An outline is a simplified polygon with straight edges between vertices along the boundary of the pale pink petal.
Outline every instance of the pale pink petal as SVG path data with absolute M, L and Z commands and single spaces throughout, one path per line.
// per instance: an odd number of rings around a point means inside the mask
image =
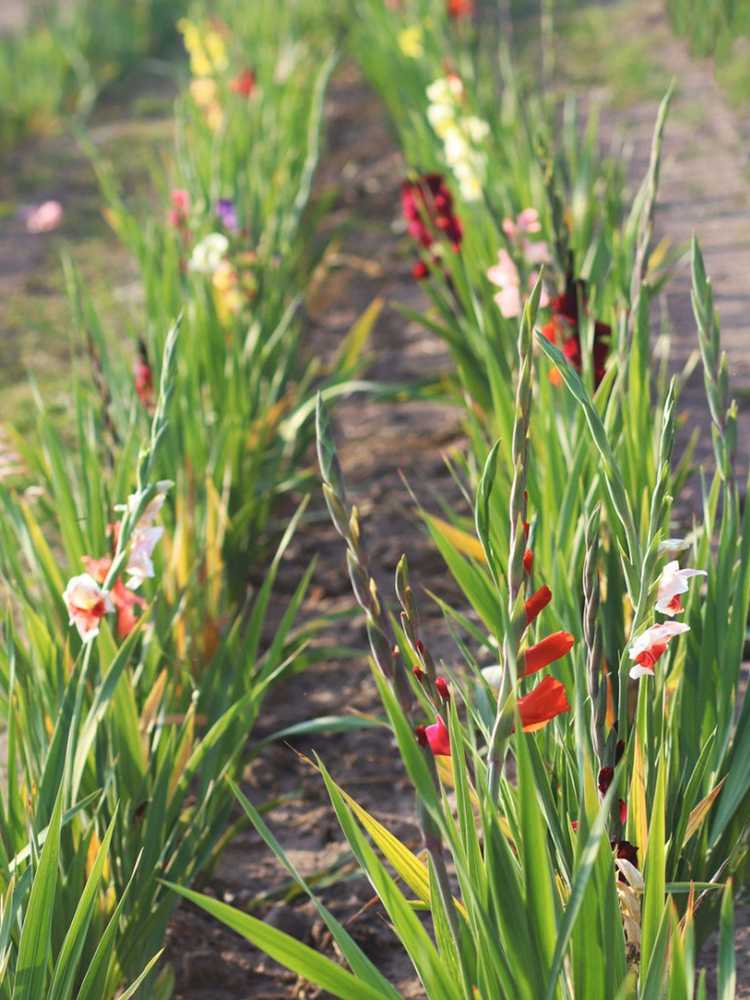
M 58 201 L 51 200 L 42 203 L 34 208 L 26 218 L 26 228 L 29 233 L 38 234 L 52 231 L 58 227 L 62 221 L 63 215 L 62 205 Z

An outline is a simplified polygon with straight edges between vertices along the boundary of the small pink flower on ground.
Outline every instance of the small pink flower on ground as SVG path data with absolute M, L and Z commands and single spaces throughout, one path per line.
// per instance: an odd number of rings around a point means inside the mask
M 631 646 L 629 653 L 631 659 L 635 664 L 630 671 L 630 678 L 637 679 L 643 676 L 653 676 L 655 664 L 666 650 L 669 643 L 675 636 L 690 630 L 687 624 L 676 622 L 665 622 L 667 623 L 653 625 L 638 636 Z
M 681 595 L 689 590 L 688 580 L 693 577 L 707 575 L 706 571 L 687 568 L 679 569 L 679 564 L 676 560 L 667 563 L 662 572 L 658 585 L 656 609 L 663 614 L 672 617 L 684 610 L 681 601 Z
M 63 209 L 61 204 L 53 199 L 42 203 L 31 210 L 26 219 L 26 228 L 29 233 L 38 234 L 53 231 L 61 224 L 63 217 Z
M 104 615 L 115 610 L 109 595 L 90 574 L 84 573 L 70 579 L 63 594 L 63 598 L 69 614 L 69 624 L 75 625 L 84 643 L 98 636 L 100 622 Z

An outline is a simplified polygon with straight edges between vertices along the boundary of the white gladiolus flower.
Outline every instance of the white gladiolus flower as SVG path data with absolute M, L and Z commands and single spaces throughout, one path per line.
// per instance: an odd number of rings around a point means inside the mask
M 193 249 L 188 267 L 194 272 L 210 276 L 217 270 L 229 247 L 229 242 L 226 236 L 220 233 L 212 233 L 203 238 Z
M 501 686 L 503 673 L 501 665 L 492 665 L 482 669 L 481 672 L 484 679 L 491 689 L 499 691 Z
M 688 625 L 678 622 L 667 622 L 654 625 L 647 629 L 637 637 L 631 646 L 629 652 L 630 658 L 635 664 L 630 671 L 630 678 L 637 679 L 644 676 L 654 676 L 654 666 L 666 650 L 669 643 L 674 637 L 690 630 Z
M 138 589 L 144 580 L 154 576 L 154 569 L 152 557 L 154 549 L 163 534 L 164 530 L 162 526 L 137 527 L 131 538 L 129 559 L 126 568 L 129 578 L 127 582 L 127 587 L 133 590 Z
M 114 611 L 114 607 L 108 594 L 89 573 L 84 573 L 70 579 L 63 594 L 63 598 L 69 615 L 69 624 L 75 625 L 82 640 L 86 642 L 98 636 L 100 622 L 104 615 Z
M 487 122 L 475 116 L 470 116 L 465 121 L 466 130 L 471 140 L 475 143 L 480 143 L 484 141 L 489 134 L 490 130 L 489 126 Z
M 680 570 L 678 561 L 674 560 L 670 562 L 665 566 L 659 579 L 656 608 L 661 613 L 672 617 L 684 610 L 681 601 L 681 595 L 689 590 L 688 580 L 693 577 L 707 575 L 705 571 L 686 568 Z

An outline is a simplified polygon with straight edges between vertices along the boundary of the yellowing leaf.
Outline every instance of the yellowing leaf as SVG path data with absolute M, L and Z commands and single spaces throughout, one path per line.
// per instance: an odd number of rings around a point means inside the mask
M 185 726 L 175 758 L 175 764 L 169 784 L 168 797 L 170 801 L 180 781 L 193 749 L 195 718 L 194 706 L 192 704 L 187 713 Z
M 644 771 L 642 750 L 639 742 L 635 740 L 633 773 L 631 782 L 630 805 L 628 824 L 634 832 L 634 839 L 639 852 L 639 857 L 645 859 L 647 851 L 648 835 L 648 822 L 646 800 Z
M 153 686 L 146 699 L 140 718 L 140 730 L 144 753 L 144 757 L 148 751 L 148 735 L 154 720 L 163 696 L 167 680 L 167 670 L 164 668 L 158 676 Z
M 351 371 L 357 364 L 366 346 L 373 328 L 384 306 L 384 300 L 378 296 L 370 304 L 364 312 L 355 322 L 344 339 L 337 354 L 335 368 L 339 368 L 345 372 Z
M 486 562 L 486 558 L 482 544 L 475 536 L 455 527 L 437 516 L 424 514 L 425 518 L 434 531 L 440 534 L 460 552 L 482 562 Z
M 708 814 L 715 800 L 719 794 L 727 777 L 724 777 L 711 791 L 706 797 L 693 808 L 689 815 L 685 833 L 682 844 L 683 848 L 694 834 L 698 831 Z
M 429 868 L 393 834 L 370 814 L 349 795 L 337 785 L 338 790 L 357 818 L 388 861 L 405 883 L 423 903 L 430 905 Z M 460 900 L 454 899 L 457 910 L 465 917 L 467 912 Z

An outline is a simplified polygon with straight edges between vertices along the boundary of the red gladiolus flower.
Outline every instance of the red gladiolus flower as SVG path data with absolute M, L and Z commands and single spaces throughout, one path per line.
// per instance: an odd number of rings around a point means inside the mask
M 237 75 L 230 83 L 230 89 L 241 96 L 248 97 L 253 93 L 256 85 L 256 77 L 254 72 L 250 69 L 246 68 Z
M 626 802 L 621 798 L 619 801 L 619 817 L 621 825 L 624 827 L 627 821 L 628 810 Z
M 410 235 L 427 250 L 435 243 L 437 235 L 436 231 L 440 232 L 456 252 L 460 249 L 463 234 L 460 221 L 454 211 L 452 196 L 441 174 L 431 174 L 420 177 L 417 181 L 403 181 L 401 195 L 402 211 Z M 427 276 L 429 268 L 422 260 L 413 269 L 412 273 L 418 281 Z
M 621 858 L 630 862 L 636 869 L 638 865 L 638 848 L 627 840 L 620 840 L 618 841 L 612 841 L 611 845 L 615 853 L 616 858 Z
M 420 260 L 413 265 L 411 270 L 412 276 L 415 280 L 420 281 L 426 279 L 429 274 L 429 269 L 424 261 Z
M 450 693 L 448 685 L 443 677 L 436 678 L 435 685 L 439 695 L 444 701 L 450 701 Z
M 530 625 L 539 614 L 550 602 L 552 598 L 552 592 L 545 584 L 528 598 L 525 603 L 525 612 L 527 625 Z
M 579 374 L 582 370 L 582 363 L 578 301 L 579 291 L 584 308 L 587 296 L 584 282 L 580 280 L 573 281 L 569 280 L 565 292 L 551 301 L 550 308 L 552 315 L 550 321 L 542 327 L 542 334 L 559 348 Z M 593 362 L 595 387 L 604 379 L 611 335 L 611 326 L 596 320 L 594 327 Z M 550 381 L 554 384 L 559 384 L 561 380 L 559 372 L 555 368 L 550 374 Z
M 518 699 L 517 704 L 524 732 L 532 732 L 541 728 L 558 715 L 571 710 L 564 685 L 558 680 L 548 675 L 528 694 Z
M 447 0 L 447 15 L 453 19 L 458 19 L 471 15 L 474 9 L 473 0 Z
M 434 756 L 450 756 L 451 754 L 449 735 L 449 731 L 442 718 L 438 716 L 434 724 L 424 728 L 425 736 Z
M 614 775 L 614 769 L 609 766 L 601 767 L 598 777 L 598 785 L 601 796 L 605 796 L 612 782 Z
M 532 570 L 533 564 L 533 552 L 529 549 L 527 549 L 524 554 L 523 559 L 523 566 L 526 573 L 530 575 Z
M 546 637 L 528 649 L 524 655 L 524 666 L 523 675 L 528 676 L 544 668 L 550 664 L 566 655 L 573 646 L 575 639 L 570 633 L 563 631 L 558 631 Z

